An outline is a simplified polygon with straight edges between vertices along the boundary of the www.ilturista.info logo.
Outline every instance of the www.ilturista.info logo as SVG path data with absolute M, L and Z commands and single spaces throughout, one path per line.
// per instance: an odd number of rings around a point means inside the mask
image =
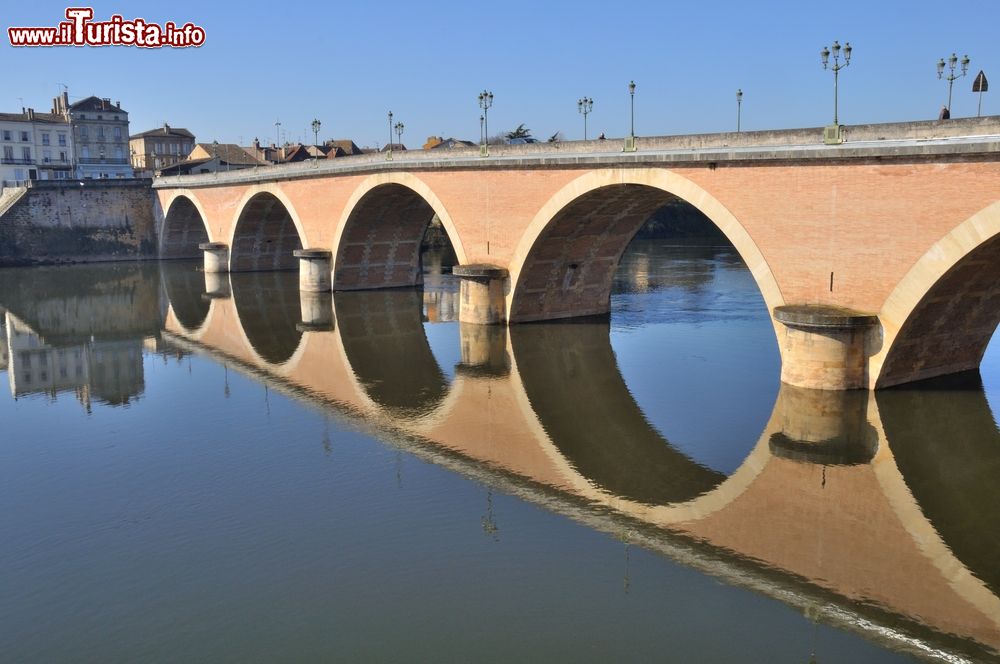
M 203 28 L 189 22 L 179 27 L 173 22 L 167 22 L 163 25 L 148 22 L 141 18 L 126 20 L 120 15 L 112 15 L 108 21 L 92 22 L 94 13 L 91 7 L 72 7 L 65 10 L 66 20 L 53 27 L 9 27 L 7 31 L 10 43 L 13 47 L 96 46 L 133 46 L 145 48 L 175 48 L 198 47 L 205 43 L 206 34 Z

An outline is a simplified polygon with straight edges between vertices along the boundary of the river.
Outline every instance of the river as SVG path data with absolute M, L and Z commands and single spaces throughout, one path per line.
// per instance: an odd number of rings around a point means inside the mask
M 780 386 L 776 336 L 756 284 L 732 248 L 633 241 L 617 273 L 610 318 L 486 329 L 457 323 L 457 284 L 437 256 L 427 256 L 423 289 L 300 296 L 294 273 L 206 275 L 189 262 L 0 270 L 0 367 L 10 391 L 0 395 L 0 579 L 0 653 L 11 662 L 206 661 L 733 661 L 790 662 L 994 661 L 1000 656 L 1000 447 L 993 407 L 1000 396 L 1000 349 L 991 345 L 979 376 L 881 392 L 822 393 Z

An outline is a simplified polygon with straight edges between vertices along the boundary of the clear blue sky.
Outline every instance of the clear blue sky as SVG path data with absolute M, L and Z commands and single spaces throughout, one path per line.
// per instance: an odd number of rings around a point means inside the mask
M 288 140 L 313 140 L 309 125 L 314 116 L 324 122 L 320 138 L 353 138 L 360 146 L 387 142 L 386 112 L 391 109 L 406 127 L 402 142 L 418 147 L 432 134 L 477 140 L 479 132 L 477 93 L 486 87 L 496 95 L 489 117 L 491 133 L 525 123 L 541 139 L 561 130 L 568 139 L 582 138 L 582 121 L 575 104 L 580 95 L 594 98 L 589 133 L 620 137 L 629 131 L 628 80 L 636 80 L 635 115 L 638 135 L 698 133 L 736 129 L 736 88 L 744 89 L 743 129 L 819 126 L 832 122 L 833 74 L 821 68 L 819 51 L 836 40 L 854 45 L 852 63 L 840 75 L 840 119 L 844 125 L 934 118 L 947 96 L 947 82 L 936 79 L 935 62 L 955 51 L 972 59 L 969 75 L 955 82 L 953 116 L 975 115 L 977 99 L 970 91 L 973 76 L 982 68 L 996 88 L 983 97 L 983 114 L 1000 114 L 1000 1 L 970 0 L 949 3 L 920 0 L 879 0 L 835 2 L 784 1 L 532 2 L 414 2 L 345 0 L 223 3 L 203 0 L 94 2 L 95 18 L 106 19 L 114 12 L 159 23 L 191 21 L 206 28 L 207 44 L 197 49 L 80 48 L 12 49 L 5 35 L 9 25 L 56 25 L 67 4 L 36 0 L 6 3 L 2 18 L 0 111 L 17 111 L 22 103 L 44 111 L 66 83 L 72 98 L 94 94 L 123 102 L 135 133 L 166 122 L 189 128 L 203 141 L 274 141 L 277 118 Z

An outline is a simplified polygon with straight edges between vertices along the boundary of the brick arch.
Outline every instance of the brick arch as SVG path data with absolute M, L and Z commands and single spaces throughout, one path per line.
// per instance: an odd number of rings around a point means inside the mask
M 165 259 L 202 258 L 202 252 L 197 245 L 210 241 L 210 233 L 205 212 L 198 198 L 190 191 L 178 191 L 168 200 L 160 236 L 159 257 Z
M 631 239 L 655 210 L 673 199 L 681 199 L 700 211 L 724 233 L 749 268 L 769 310 L 784 303 L 779 287 L 762 253 L 747 231 L 723 204 L 693 182 L 665 169 L 648 168 L 644 169 L 610 169 L 590 172 L 572 181 L 555 194 L 537 213 L 516 248 L 510 264 L 510 289 L 506 297 L 510 323 L 554 318 L 607 313 L 612 280 L 620 258 Z
M 246 194 L 238 207 L 230 242 L 230 272 L 251 271 L 294 270 L 298 268 L 298 261 L 292 253 L 305 245 L 305 234 L 291 201 L 276 186 L 252 187 Z
M 460 263 L 466 262 L 466 253 L 451 216 L 440 200 L 426 184 L 414 175 L 406 173 L 386 173 L 369 176 L 356 189 L 346 204 L 334 235 L 333 290 L 355 290 L 419 285 L 422 281 L 422 267 L 420 261 L 420 245 L 429 223 L 435 215 L 439 218 Z
M 996 202 L 973 215 L 932 246 L 911 268 L 886 300 L 879 314 L 882 330 L 881 345 L 869 360 L 869 387 L 875 389 L 977 368 L 1000 320 L 1000 202 Z

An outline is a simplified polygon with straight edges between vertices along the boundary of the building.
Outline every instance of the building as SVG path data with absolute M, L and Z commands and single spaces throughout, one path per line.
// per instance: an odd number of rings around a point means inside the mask
M 192 149 L 187 159 L 167 167 L 159 169 L 156 173 L 165 175 L 199 174 L 243 169 L 261 165 L 269 164 L 253 157 L 246 149 L 234 144 L 210 143 L 197 143 Z
M 59 114 L 37 113 L 30 107 L 19 113 L 0 113 L 0 187 L 17 186 L 28 180 L 68 179 L 73 177 L 74 156 L 71 127 L 67 117 Z
M 52 114 L 68 116 L 71 127 L 76 156 L 76 179 L 132 178 L 133 174 L 128 153 L 129 146 L 128 113 L 122 109 L 119 102 L 112 104 L 109 98 L 88 97 L 69 105 L 68 93 L 64 92 L 53 100 Z
M 187 159 L 196 143 L 194 134 L 184 128 L 174 128 L 165 122 L 162 127 L 146 131 L 130 136 L 129 143 L 129 152 L 133 170 L 146 176 L 152 176 L 155 171 L 172 166 Z

